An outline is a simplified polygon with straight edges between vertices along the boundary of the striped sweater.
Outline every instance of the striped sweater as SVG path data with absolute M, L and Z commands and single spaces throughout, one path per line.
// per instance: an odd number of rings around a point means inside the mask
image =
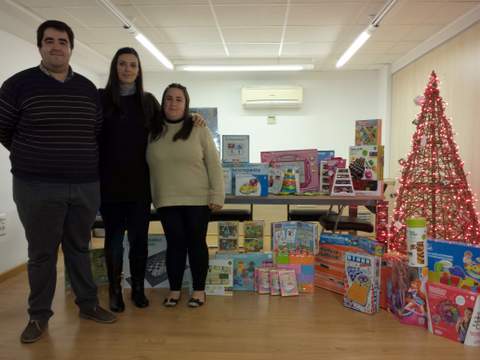
M 102 123 L 102 112 L 97 89 L 89 80 L 79 74 L 75 74 L 64 82 L 59 81 L 41 71 L 40 67 L 34 67 L 15 74 L 4 82 L 0 90 L 0 141 L 10 152 L 11 165 L 14 176 L 25 179 L 47 182 L 78 183 L 97 181 L 99 172 L 98 139 Z

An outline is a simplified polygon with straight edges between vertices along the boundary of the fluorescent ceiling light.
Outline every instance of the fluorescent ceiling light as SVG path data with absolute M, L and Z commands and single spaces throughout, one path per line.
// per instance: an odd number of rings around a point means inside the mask
M 287 64 L 283 65 L 277 64 L 275 65 L 187 65 L 177 66 L 177 69 L 186 71 L 199 72 L 229 72 L 252 71 L 295 71 L 310 70 L 314 68 L 314 66 L 310 64 L 301 65 L 297 64 Z
M 151 41 L 142 34 L 138 33 L 135 35 L 135 39 L 139 42 L 156 58 L 167 68 L 170 70 L 174 70 L 174 66 L 168 58 L 159 50 L 155 46 Z
M 141 44 L 158 60 L 169 70 L 173 70 L 174 66 L 171 62 L 150 40 L 136 29 L 134 25 L 130 21 L 119 9 L 108 0 L 98 0 L 105 8 L 121 22 L 123 26 L 129 33 L 133 34 L 136 40 Z
M 349 60 L 358 50 L 370 37 L 373 31 L 379 26 L 380 22 L 383 18 L 391 9 L 397 0 L 389 0 L 382 8 L 376 16 L 372 20 L 369 26 L 361 33 L 344 53 L 336 63 L 336 67 L 339 68 L 349 61 Z
M 350 59 L 366 41 L 370 38 L 371 34 L 371 30 L 370 32 L 369 29 L 367 29 L 361 33 L 344 53 L 336 63 L 336 67 L 339 68 L 341 67 L 350 60 Z

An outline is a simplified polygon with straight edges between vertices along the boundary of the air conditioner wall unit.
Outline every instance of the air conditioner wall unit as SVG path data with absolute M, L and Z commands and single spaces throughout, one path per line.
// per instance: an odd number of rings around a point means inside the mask
M 303 88 L 300 86 L 251 86 L 247 87 L 242 87 L 241 96 L 242 105 L 246 108 L 299 108 L 303 103 Z

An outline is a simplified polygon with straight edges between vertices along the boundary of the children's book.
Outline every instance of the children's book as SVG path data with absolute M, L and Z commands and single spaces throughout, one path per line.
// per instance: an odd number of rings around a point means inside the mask
M 344 306 L 364 313 L 373 314 L 379 310 L 380 273 L 380 265 L 381 258 L 374 256 L 348 252 L 345 255 L 345 273 L 346 279 L 345 283 Z
M 275 296 L 280 295 L 280 289 L 279 276 L 278 269 L 274 268 L 271 268 L 270 273 L 270 295 Z
M 472 345 L 480 346 L 480 329 L 475 327 L 480 324 L 474 324 L 479 320 L 478 306 L 475 306 L 478 301 L 478 293 L 439 283 L 433 283 L 427 282 L 427 290 L 429 314 L 429 319 L 433 333 L 450 339 L 455 341 Z M 477 313 L 474 312 L 477 307 Z M 467 336 L 469 338 L 467 343 Z
M 238 250 L 239 226 L 239 221 L 218 221 L 218 251 L 234 251 Z
M 278 272 L 279 276 L 280 292 L 281 296 L 295 296 L 299 295 L 295 270 L 287 269 L 279 269 Z
M 258 294 L 270 294 L 270 273 L 271 267 L 261 267 L 255 269 L 255 289 Z
M 463 243 L 440 240 L 429 240 L 427 242 L 428 276 L 430 282 L 440 283 L 456 287 L 475 292 L 480 292 L 480 247 L 473 245 Z
M 382 122 L 381 119 L 373 119 L 371 120 L 359 120 L 355 121 L 355 145 L 374 145 L 378 146 L 381 145 Z
M 205 287 L 205 291 L 207 295 L 214 295 L 229 296 L 233 295 L 233 259 L 209 259 L 209 267 L 207 275 Z
M 244 238 L 244 252 L 254 252 L 263 251 L 263 247 L 264 229 L 265 222 L 262 220 L 258 220 L 254 221 L 247 221 L 243 222 Z

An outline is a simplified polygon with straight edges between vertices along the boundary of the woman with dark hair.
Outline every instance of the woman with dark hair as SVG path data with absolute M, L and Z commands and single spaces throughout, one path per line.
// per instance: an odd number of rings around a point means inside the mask
M 132 291 L 131 296 L 134 304 L 140 308 L 147 307 L 149 302 L 144 293 L 144 283 L 148 250 L 148 233 L 151 203 L 149 171 L 145 156 L 150 125 L 160 112 L 160 106 L 153 95 L 143 90 L 143 79 L 141 63 L 137 52 L 132 48 L 126 47 L 118 50 L 112 59 L 108 81 L 105 89 L 100 90 L 104 119 L 100 143 L 100 172 L 102 201 L 100 210 L 105 226 L 105 253 L 109 282 L 110 310 L 117 312 L 124 311 L 121 282 L 123 266 L 123 240 L 125 231 L 127 231 L 129 244 L 129 259 Z M 205 127 L 205 120 L 196 113 L 193 117 L 195 126 Z
M 142 68 L 138 54 L 133 48 L 126 47 L 118 50 L 112 60 L 107 84 L 105 88 L 100 90 L 104 119 L 100 142 L 101 215 L 105 226 L 105 253 L 109 282 L 110 310 L 121 313 L 125 307 L 122 296 L 121 280 L 123 265 L 123 240 L 125 231 L 128 231 L 130 269 L 132 290 L 131 297 L 135 305 L 140 308 L 147 307 L 149 302 L 144 293 L 144 283 L 146 264 L 148 253 L 148 232 L 151 202 L 148 167 L 145 158 L 148 135 L 148 124 L 159 110 L 159 104 L 153 95 L 143 90 Z
M 208 248 L 206 242 L 206 235 L 211 210 L 219 210 L 224 204 L 224 184 L 223 173 L 218 154 L 211 134 L 207 128 L 194 127 L 189 112 L 189 96 L 186 88 L 179 84 L 170 84 L 163 93 L 161 108 L 151 125 L 150 141 L 147 146 L 147 161 L 149 165 L 152 196 L 152 202 L 158 210 L 167 241 L 167 251 L 166 264 L 170 287 L 170 292 L 163 304 L 168 307 L 176 306 L 180 299 L 182 282 L 186 261 L 188 255 L 193 281 L 193 292 L 187 305 L 191 307 L 199 307 L 205 303 L 205 282 L 208 270 Z

